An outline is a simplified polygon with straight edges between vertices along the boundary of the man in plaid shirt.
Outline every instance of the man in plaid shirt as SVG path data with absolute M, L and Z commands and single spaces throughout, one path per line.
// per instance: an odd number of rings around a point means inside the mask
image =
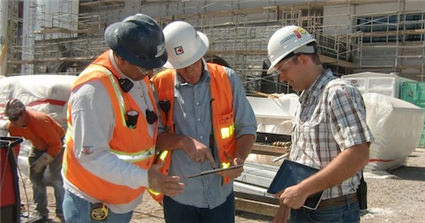
M 271 63 L 268 73 L 278 72 L 280 81 L 286 81 L 295 91 L 302 91 L 299 99 L 300 105 L 296 113 L 292 135 L 292 146 L 290 159 L 305 165 L 320 169 L 320 171 L 296 185 L 287 188 L 279 193 L 280 201 L 280 207 L 273 222 L 286 222 L 290 211 L 290 222 L 360 222 L 360 211 L 356 192 L 358 188 L 362 174 L 361 170 L 368 162 L 370 144 L 373 140 L 372 134 L 366 123 L 366 110 L 361 94 L 355 87 L 334 76 L 331 70 L 324 69 L 320 62 L 315 46 L 316 42 L 306 30 L 297 26 L 285 26 L 274 33 L 268 44 L 268 52 Z M 308 196 L 324 190 L 322 200 L 316 210 L 307 209 L 302 207 Z

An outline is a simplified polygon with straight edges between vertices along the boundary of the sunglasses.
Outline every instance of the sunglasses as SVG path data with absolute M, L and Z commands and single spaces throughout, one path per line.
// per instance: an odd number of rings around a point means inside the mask
M 287 59 L 283 63 L 278 65 L 277 67 L 276 65 L 276 72 L 279 73 L 283 73 L 287 70 L 288 70 L 290 66 L 288 64 L 298 57 L 298 55 L 295 55 Z
M 143 75 L 147 75 L 152 71 L 154 70 L 152 69 L 147 69 L 140 66 L 136 66 L 138 65 L 135 66 L 140 70 L 138 71 L 141 71 Z
M 21 112 L 15 116 L 11 117 L 9 117 L 9 120 L 13 122 L 18 120 L 23 113 L 24 112 Z

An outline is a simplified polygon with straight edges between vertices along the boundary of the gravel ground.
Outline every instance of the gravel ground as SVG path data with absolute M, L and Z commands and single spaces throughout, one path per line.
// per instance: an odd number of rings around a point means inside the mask
M 368 185 L 368 210 L 361 214 L 361 223 L 378 223 L 382 222 L 397 223 L 412 223 L 425 222 L 425 148 L 417 148 L 410 156 L 407 161 L 406 165 L 395 170 L 387 172 L 383 171 L 377 172 L 368 172 L 364 174 Z M 164 221 L 161 206 L 152 200 L 150 196 L 145 196 L 143 203 L 135 211 L 131 222 L 138 223 L 144 222 L 153 223 L 163 223 Z M 26 177 L 22 177 L 21 184 L 21 192 L 22 202 L 25 214 L 29 208 L 30 212 L 34 209 L 32 198 L 31 184 Z M 263 216 L 259 213 L 236 212 L 236 222 L 251 223 L 257 223 L 270 222 L 272 218 Z M 54 203 L 53 188 L 48 188 L 50 216 L 49 215 L 50 222 L 55 223 L 62 222 L 54 216 Z M 22 219 L 24 223 L 27 219 Z

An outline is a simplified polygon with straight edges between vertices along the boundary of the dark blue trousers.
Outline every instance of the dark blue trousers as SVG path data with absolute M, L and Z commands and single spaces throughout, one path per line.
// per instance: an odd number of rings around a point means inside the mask
M 217 207 L 212 209 L 206 208 L 197 208 L 197 207 L 180 204 L 169 197 L 165 196 L 163 200 L 165 222 L 170 223 L 235 223 L 235 204 L 233 191 L 227 198 L 225 202 L 221 205 Z

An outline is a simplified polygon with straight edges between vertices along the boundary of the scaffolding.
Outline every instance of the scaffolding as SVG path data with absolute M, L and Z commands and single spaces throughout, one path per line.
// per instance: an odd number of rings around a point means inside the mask
M 13 50 L 13 46 L 20 44 L 19 35 L 19 23 L 23 23 L 18 18 L 19 9 L 18 5 L 19 5 L 17 1 L 4 1 L 0 3 L 0 12 L 2 21 L 1 22 L 2 26 L 1 28 L 0 47 L 1 45 L 0 52 L 0 66 L 2 67 L 0 70 L 1 71 L 0 75 L 4 75 L 8 73 L 15 68 L 7 63 L 7 58 L 18 58 L 17 52 Z
M 273 32 L 284 25 L 294 24 L 304 27 L 318 40 L 320 57 L 322 62 L 331 67 L 340 75 L 365 71 L 375 71 L 385 73 L 396 73 L 411 79 L 423 81 L 425 76 L 424 70 L 425 56 L 425 8 L 421 7 L 407 10 L 405 0 L 337 0 L 333 1 L 318 1 L 296 4 L 285 4 L 256 8 L 236 8 L 218 11 L 177 15 L 173 14 L 156 18 L 164 25 L 174 20 L 183 20 L 193 24 L 210 38 L 210 48 L 207 56 L 217 56 L 224 57 L 233 68 L 241 73 L 243 80 L 251 80 L 259 77 L 262 69 L 262 59 L 266 57 L 267 42 Z M 363 4 L 379 4 L 381 3 L 392 3 L 396 5 L 393 11 L 389 10 L 371 13 L 356 13 L 356 7 Z M 333 5 L 346 6 L 347 12 L 343 12 L 339 15 L 329 13 L 324 15 L 324 7 Z M 325 20 L 343 15 L 349 18 L 349 24 L 327 24 Z M 386 30 L 375 30 L 369 31 L 358 28 L 360 27 L 369 27 L 380 29 L 385 26 Z M 366 19 L 367 21 L 357 24 L 356 20 Z M 174 10 L 185 5 L 170 7 Z M 390 20 L 397 16 L 395 22 Z M 389 21 L 381 21 L 383 17 Z M 328 31 L 334 29 L 334 33 Z M 392 50 L 382 50 L 387 48 Z
M 89 13 L 92 5 L 75 0 L 45 1 L 30 1 L 23 1 L 22 8 L 24 14 L 20 28 L 22 32 L 19 37 L 22 38 L 22 43 L 16 43 L 11 46 L 14 56 L 9 57 L 8 62 L 14 69 L 9 69 L 8 76 L 25 74 L 61 73 L 66 74 L 78 74 L 89 63 L 97 56 L 99 52 L 107 48 L 102 39 L 103 36 L 104 24 L 99 15 Z M 113 7 L 117 7 L 116 3 L 124 1 L 105 1 L 106 6 L 113 4 Z M 82 3 L 85 12 L 78 12 Z M 94 41 L 100 39 L 102 41 Z
M 183 20 L 195 25 L 197 29 L 203 32 L 209 37 L 210 43 L 209 50 L 205 58 L 221 57 L 239 74 L 249 94 L 259 89 L 264 92 L 287 92 L 289 89 L 286 83 L 278 84 L 277 75 L 266 75 L 267 63 L 267 44 L 270 37 L 275 31 L 285 25 L 289 25 L 296 24 L 304 27 L 312 33 L 319 42 L 320 59 L 324 62 L 335 67 L 342 67 L 343 73 L 348 69 L 352 69 L 358 66 L 353 63 L 350 55 L 357 51 L 359 47 L 356 41 L 345 41 L 350 37 L 332 36 L 327 36 L 323 34 L 323 12 L 319 9 L 315 8 L 307 9 L 290 6 L 268 6 L 270 7 L 225 10 L 200 14 L 195 14 L 173 15 L 170 17 L 161 17 L 157 18 L 161 25 L 165 25 L 174 20 Z M 271 89 L 262 89 L 262 86 L 267 86 Z
M 276 76 L 268 76 L 264 74 L 267 63 L 267 41 L 274 31 L 285 25 L 293 24 L 303 26 L 318 40 L 320 60 L 340 75 L 363 71 L 396 72 L 400 75 L 419 80 L 425 80 L 425 40 L 425 8 L 414 10 L 407 10 L 405 0 L 355 0 L 309 1 L 297 4 L 286 4 L 269 1 L 265 6 L 250 8 L 241 7 L 241 1 L 227 1 L 230 9 L 208 10 L 218 5 L 207 0 L 189 4 L 184 1 L 166 0 L 141 0 L 140 4 L 152 15 L 155 9 L 163 14 L 155 17 L 162 27 L 174 20 L 185 20 L 210 37 L 210 47 L 205 58 L 221 57 L 239 74 L 246 85 L 249 92 L 260 88 L 264 82 L 271 82 L 275 90 L 286 90 L 286 86 L 278 84 Z M 60 15 L 50 14 L 46 11 L 38 10 L 43 5 L 33 5 L 29 14 L 39 13 L 43 26 L 26 36 L 26 43 L 16 49 L 22 51 L 22 58 L 13 57 L 8 60 L 11 65 L 33 66 L 33 69 L 22 69 L 21 73 L 59 72 L 78 73 L 93 59 L 107 48 L 103 40 L 103 31 L 106 24 L 99 11 L 117 10 L 125 6 L 127 1 L 108 0 L 90 1 L 80 1 L 78 6 L 73 5 L 74 0 L 62 0 Z M 398 6 L 392 11 L 362 14 L 353 9 L 362 4 L 376 4 L 378 3 L 392 3 Z M 343 15 L 348 17 L 349 24 L 338 25 L 325 23 L 332 17 L 337 17 Z M 347 8 L 339 15 L 325 13 L 323 8 L 335 5 Z M 420 15 L 423 17 L 414 20 L 409 19 L 408 15 Z M 385 26 L 387 29 L 367 31 L 368 28 L 381 28 Z M 78 7 L 78 13 L 65 11 Z M 64 26 L 63 22 L 73 21 L 72 25 Z M 409 38 L 417 38 L 423 41 L 408 41 Z M 381 56 L 376 55 L 377 50 L 384 52 Z M 129 14 L 121 14 L 123 18 Z

